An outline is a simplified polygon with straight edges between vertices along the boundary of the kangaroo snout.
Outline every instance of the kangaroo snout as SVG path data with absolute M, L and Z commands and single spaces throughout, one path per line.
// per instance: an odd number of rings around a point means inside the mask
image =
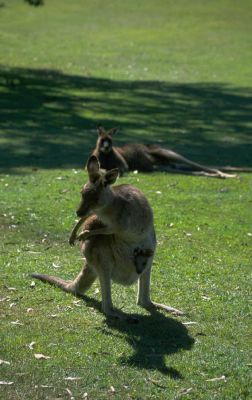
M 79 209 L 78 211 L 77 209 L 76 214 L 78 217 L 82 217 L 82 213 Z
M 89 207 L 86 207 L 82 204 L 81 204 L 76 211 L 76 215 L 80 218 L 82 218 L 88 216 L 90 212 Z
M 76 215 L 80 218 L 82 218 L 88 216 L 89 212 L 86 210 L 87 211 L 80 209 L 79 208 L 76 212 Z

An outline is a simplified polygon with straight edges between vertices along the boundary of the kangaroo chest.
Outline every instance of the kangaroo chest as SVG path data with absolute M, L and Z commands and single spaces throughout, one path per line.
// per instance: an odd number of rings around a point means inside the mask
M 99 159 L 100 165 L 102 169 L 109 170 L 118 167 L 118 164 L 116 156 L 112 150 L 111 152 L 107 154 L 102 152 L 99 153 Z

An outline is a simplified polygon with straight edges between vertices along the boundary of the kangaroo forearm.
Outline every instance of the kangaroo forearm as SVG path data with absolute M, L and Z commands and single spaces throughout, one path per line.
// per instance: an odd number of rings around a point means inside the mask
M 120 155 L 120 157 L 123 167 L 125 170 L 126 171 L 130 170 L 129 169 L 129 168 L 128 164 L 124 158 Z
M 113 148 L 115 155 L 116 153 L 117 158 L 120 163 L 121 164 L 119 168 L 120 170 L 120 172 L 124 172 L 129 170 L 129 167 L 127 162 L 121 153 L 114 147 L 114 150 Z
M 74 245 L 75 239 L 76 241 L 77 233 L 78 231 L 80 227 L 81 227 L 85 220 L 85 218 L 81 218 L 76 224 L 72 230 L 70 236 L 69 241 L 70 245 Z
M 89 237 L 91 237 L 89 236 L 102 235 L 109 235 L 114 233 L 114 232 L 111 228 L 103 227 L 105 228 L 94 229 L 87 231 L 82 232 L 87 234 L 85 235 Z
M 82 225 L 84 222 L 85 218 L 81 218 L 76 224 L 73 229 L 71 233 L 71 237 L 72 235 L 76 235 L 76 233 L 77 233 L 79 229 Z

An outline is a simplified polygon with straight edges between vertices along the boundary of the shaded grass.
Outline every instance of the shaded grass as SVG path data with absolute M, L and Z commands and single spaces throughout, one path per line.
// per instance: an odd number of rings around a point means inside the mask
M 251 166 L 252 141 L 251 136 L 251 90 L 235 87 L 225 84 L 196 83 L 178 84 L 154 81 L 117 81 L 68 75 L 51 70 L 36 70 L 17 68 L 12 69 L 2 68 L 0 72 L 1 95 L 0 102 L 2 111 L 0 119 L 1 141 L 3 150 L 0 164 L 2 168 L 11 168 L 13 172 L 19 167 L 41 167 L 45 168 L 72 167 L 80 167 L 95 145 L 96 135 L 95 126 L 101 121 L 105 121 L 108 128 L 112 126 L 122 126 L 122 132 L 114 139 L 119 144 L 128 141 L 158 142 L 167 147 L 175 148 L 179 152 L 196 161 L 214 165 Z

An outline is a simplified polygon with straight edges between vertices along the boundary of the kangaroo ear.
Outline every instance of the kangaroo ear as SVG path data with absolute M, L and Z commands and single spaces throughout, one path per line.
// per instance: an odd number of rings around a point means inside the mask
M 104 128 L 100 125 L 99 124 L 96 128 L 99 135 L 104 135 L 106 132 Z
M 96 156 L 92 155 L 88 160 L 87 165 L 87 169 L 89 176 L 90 180 L 92 181 L 96 180 L 97 176 L 99 176 L 99 170 L 100 168 L 98 160 Z
M 120 128 L 118 127 L 116 127 L 111 129 L 106 133 L 111 136 L 112 136 L 119 131 Z
M 117 168 L 110 170 L 105 173 L 104 180 L 104 184 L 105 186 L 110 185 L 112 185 L 116 180 L 119 174 L 119 172 L 118 168 Z

